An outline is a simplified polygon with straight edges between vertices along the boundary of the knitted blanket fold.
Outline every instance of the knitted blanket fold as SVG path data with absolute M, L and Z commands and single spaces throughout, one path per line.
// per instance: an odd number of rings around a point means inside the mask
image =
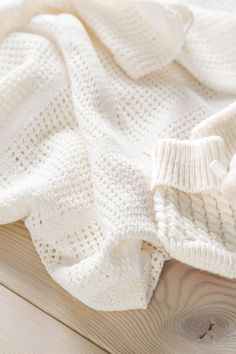
M 236 150 L 236 48 L 234 36 L 236 32 L 236 6 L 230 1 L 195 1 L 180 0 L 173 4 L 167 1 L 71 0 L 8 0 L 0 3 L 0 224 L 24 219 L 40 258 L 52 278 L 74 296 L 92 308 L 105 311 L 146 308 L 158 281 L 164 262 L 173 258 L 200 269 L 236 279 L 236 200 L 231 201 L 222 193 L 221 180 L 209 167 L 216 160 L 226 171 Z

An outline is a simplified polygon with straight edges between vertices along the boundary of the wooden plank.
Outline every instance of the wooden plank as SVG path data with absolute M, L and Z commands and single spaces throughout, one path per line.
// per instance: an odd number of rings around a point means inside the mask
M 65 326 L 38 309 L 12 292 L 0 285 L 0 353 L 9 354 L 14 354 L 18 353 L 31 354 L 47 353 L 54 354 L 71 354 L 75 353 L 80 354 L 99 354 L 106 353 Z
M 193 269 L 177 262 L 167 262 L 149 308 L 145 310 L 106 313 L 94 311 L 76 300 L 53 281 L 44 269 L 33 247 L 27 232 L 21 223 L 0 227 L 0 281 L 8 287 L 49 314 L 92 341 L 112 353 L 157 354 L 232 354 L 236 352 L 236 281 L 229 280 Z

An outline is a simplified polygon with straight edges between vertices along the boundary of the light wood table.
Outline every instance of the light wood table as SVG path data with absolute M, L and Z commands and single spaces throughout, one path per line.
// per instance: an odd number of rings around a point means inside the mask
M 0 227 L 0 353 L 7 354 L 68 354 L 72 353 L 91 354 L 104 353 L 129 354 L 236 354 L 236 281 L 229 280 L 193 269 L 180 263 L 174 261 L 166 263 L 159 282 L 151 302 L 147 310 L 140 310 L 120 312 L 100 312 L 92 310 L 75 299 L 52 280 L 44 268 L 33 246 L 29 235 L 22 222 Z

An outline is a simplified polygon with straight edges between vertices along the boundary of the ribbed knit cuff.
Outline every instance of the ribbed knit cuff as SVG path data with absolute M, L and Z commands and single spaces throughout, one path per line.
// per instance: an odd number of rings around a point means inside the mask
M 224 140 L 218 136 L 212 136 L 195 140 L 182 140 L 169 139 L 159 140 L 156 147 L 154 159 L 153 174 L 153 186 L 164 185 L 173 187 L 188 193 L 194 193 L 216 189 L 220 190 L 220 182 L 209 169 L 209 164 L 214 160 L 218 160 L 225 168 L 227 165 L 227 161 L 225 153 Z
M 228 160 L 232 159 L 232 155 L 236 153 L 236 103 L 233 103 L 228 107 L 213 115 L 196 126 L 192 131 L 191 139 L 197 139 L 213 135 L 222 137 L 225 142 L 225 153 Z

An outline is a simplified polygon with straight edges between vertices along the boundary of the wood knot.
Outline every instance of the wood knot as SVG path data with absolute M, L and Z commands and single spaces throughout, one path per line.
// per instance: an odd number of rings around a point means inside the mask
M 215 343 L 220 341 L 234 331 L 235 331 L 235 322 L 233 323 L 226 313 L 225 316 L 222 314 L 214 314 L 207 311 L 206 310 L 203 314 L 202 311 L 200 313 L 194 314 L 187 317 L 181 319 L 180 330 L 181 336 L 188 340 L 200 343 L 209 344 Z

